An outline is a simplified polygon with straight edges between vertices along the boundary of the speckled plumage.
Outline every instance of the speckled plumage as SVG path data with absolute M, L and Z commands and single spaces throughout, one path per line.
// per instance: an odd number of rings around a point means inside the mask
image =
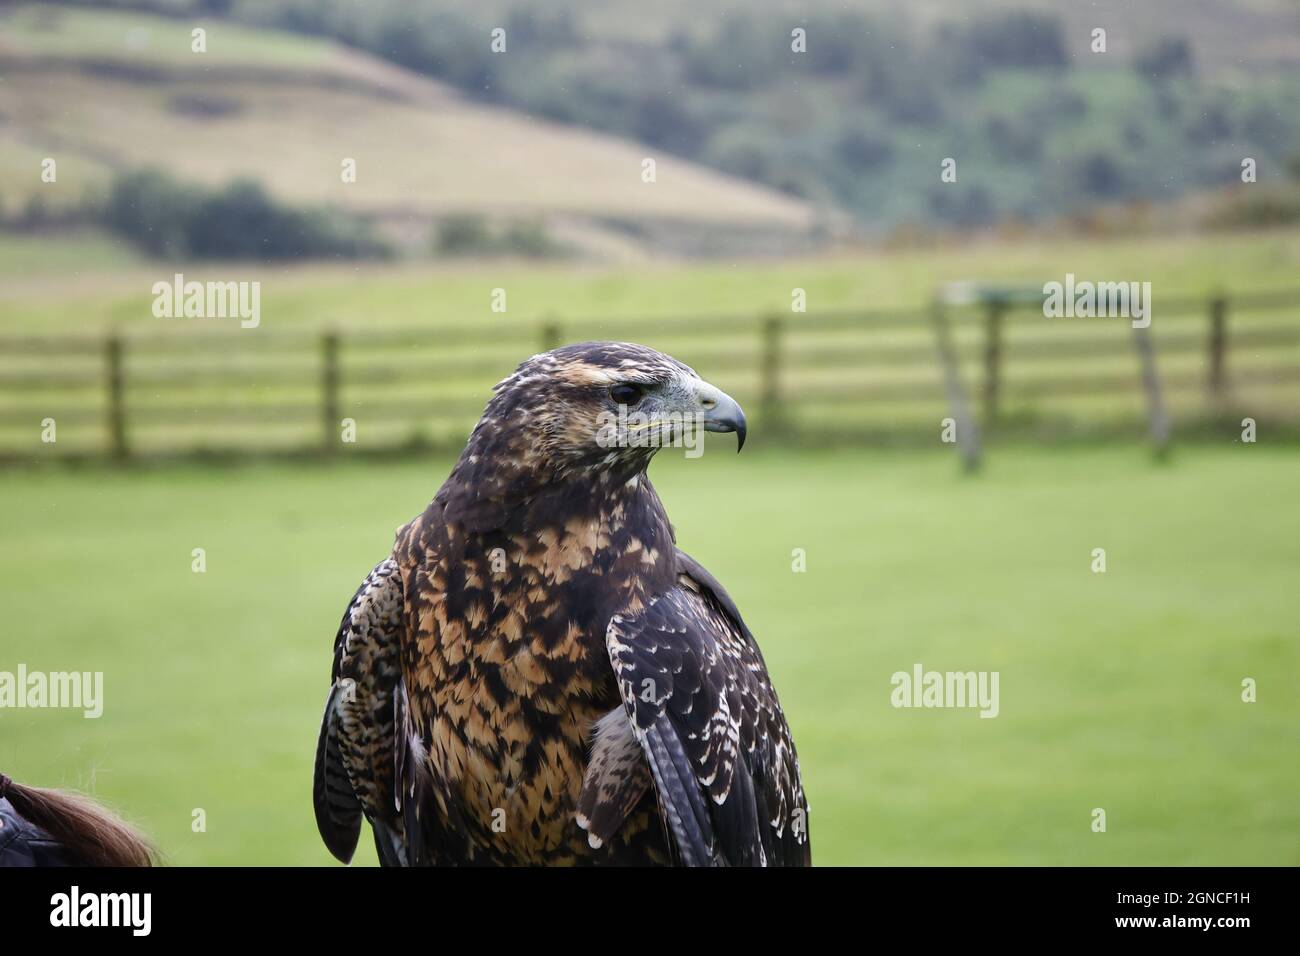
M 644 473 L 654 448 L 607 446 L 595 440 L 598 416 L 611 410 L 611 386 L 636 383 L 646 408 L 712 407 L 726 398 L 677 361 L 643 346 L 588 342 L 536 356 L 500 384 L 450 476 L 425 511 L 398 531 L 392 555 L 377 567 L 348 608 L 336 643 L 334 679 L 318 746 L 315 799 L 321 834 L 336 857 L 350 859 L 363 815 L 371 821 L 382 862 L 398 864 L 808 864 L 807 812 L 793 743 L 756 644 L 726 592 L 702 567 L 676 548 L 664 507 Z

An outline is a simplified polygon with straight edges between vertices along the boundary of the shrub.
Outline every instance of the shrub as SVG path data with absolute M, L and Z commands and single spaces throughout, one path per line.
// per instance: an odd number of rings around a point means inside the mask
M 565 253 L 565 248 L 550 238 L 540 223 L 529 221 L 512 223 L 494 232 L 482 217 L 473 215 L 455 215 L 445 219 L 436 226 L 434 244 L 435 251 L 445 256 L 496 256 L 515 255 L 530 258 L 547 258 Z
M 1191 46 L 1187 39 L 1180 37 L 1163 37 L 1150 42 L 1135 55 L 1133 62 L 1133 69 L 1141 75 L 1150 79 L 1160 81 L 1170 79 L 1177 76 L 1188 76 L 1194 72 L 1194 61 Z
M 241 179 L 214 191 L 181 182 L 155 169 L 119 174 L 114 180 L 101 217 L 106 227 L 153 254 L 168 258 L 182 257 L 279 260 L 316 257 L 381 258 L 390 254 L 387 247 L 372 236 L 363 222 L 326 210 L 299 210 L 275 202 L 256 182 Z

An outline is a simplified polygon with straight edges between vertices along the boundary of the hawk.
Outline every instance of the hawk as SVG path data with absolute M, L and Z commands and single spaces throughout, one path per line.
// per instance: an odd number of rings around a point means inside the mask
M 371 825 L 380 862 L 386 865 L 557 865 L 561 864 L 809 865 L 807 808 L 794 743 L 757 644 L 730 596 L 707 570 L 675 546 L 674 530 L 645 470 L 658 447 L 702 438 L 701 431 L 734 432 L 742 447 L 747 429 L 740 405 L 685 365 L 643 345 L 599 342 L 566 346 L 528 359 L 498 386 L 451 473 L 424 512 L 397 531 L 393 552 L 368 575 L 345 611 L 335 642 L 332 681 L 317 746 L 313 800 L 320 835 L 336 859 L 351 861 L 364 817 Z

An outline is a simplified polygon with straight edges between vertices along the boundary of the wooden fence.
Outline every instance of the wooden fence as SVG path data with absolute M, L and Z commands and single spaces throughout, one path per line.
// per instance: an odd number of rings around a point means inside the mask
M 459 444 L 478 417 L 493 385 L 526 356 L 566 341 L 617 337 L 660 347 L 687 362 L 746 405 L 758 433 L 810 441 L 889 432 L 934 440 L 942 415 L 962 419 L 972 435 L 1032 418 L 1089 422 L 1091 400 L 1100 399 L 1110 417 L 1141 424 L 1155 391 L 1168 421 L 1211 413 L 1255 401 L 1264 417 L 1300 411 L 1300 290 L 1156 302 L 1150 334 L 1136 336 L 1126 318 L 1047 319 L 1036 305 L 995 300 L 962 307 L 608 321 L 549 318 L 522 323 L 430 328 L 333 327 L 323 330 L 275 329 L 270 322 L 246 331 L 226 320 L 157 320 L 104 336 L 62 335 L 0 337 L 0 456 L 16 461 L 63 453 L 127 459 L 152 454 L 293 452 L 348 453 L 350 444 L 365 450 Z

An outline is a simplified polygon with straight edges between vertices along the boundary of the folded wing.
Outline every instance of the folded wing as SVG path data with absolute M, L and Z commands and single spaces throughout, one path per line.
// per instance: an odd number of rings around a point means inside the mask
M 397 802 L 396 778 L 399 750 L 406 743 L 399 726 L 405 701 L 400 662 L 399 630 L 402 620 L 403 599 L 398 569 L 391 559 L 378 564 L 358 590 L 344 614 L 335 642 L 332 681 L 318 740 L 314 775 L 313 796 L 318 829 L 328 849 L 340 862 L 350 862 L 356 848 L 363 816 L 371 822 L 380 861 L 391 866 L 406 863 L 405 836 Z
M 730 597 L 704 568 L 680 551 L 678 584 L 635 615 L 615 615 L 607 630 L 607 645 L 631 729 L 648 762 L 662 815 L 679 862 L 689 865 L 810 865 L 807 810 L 793 741 L 758 648 Z M 596 808 L 588 805 L 585 817 L 595 820 Z

